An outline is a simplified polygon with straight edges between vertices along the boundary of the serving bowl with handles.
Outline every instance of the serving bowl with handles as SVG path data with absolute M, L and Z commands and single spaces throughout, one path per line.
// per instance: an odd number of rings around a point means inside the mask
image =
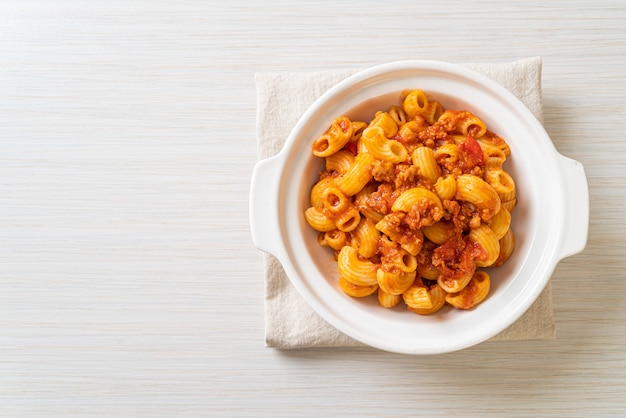
M 559 153 L 541 124 L 518 98 L 491 79 L 464 67 L 443 62 L 422 60 L 393 62 L 368 69 L 349 77 L 329 90 L 313 103 L 297 122 L 279 154 L 256 163 L 252 174 L 250 200 L 250 223 L 254 245 L 278 259 L 294 287 L 315 312 L 340 331 L 363 343 L 387 351 L 411 354 L 432 354 L 456 351 L 475 345 L 496 335 L 508 327 L 530 308 L 546 286 L 557 264 L 564 258 L 581 252 L 586 245 L 589 217 L 588 183 L 582 164 Z M 323 160 L 312 155 L 311 142 L 323 134 L 338 115 L 369 122 L 377 111 L 399 104 L 401 92 L 408 89 L 420 89 L 440 102 L 445 108 L 469 110 L 481 118 L 491 130 L 506 139 L 511 151 L 505 167 L 515 180 L 518 199 L 511 226 L 515 234 L 515 252 L 501 268 L 489 269 L 492 284 L 488 298 L 475 308 L 467 311 L 445 309 L 433 315 L 421 316 L 402 308 L 386 309 L 379 306 L 374 298 L 352 298 L 343 293 L 337 285 L 338 271 L 332 252 L 318 244 L 317 233 L 305 222 L 304 213 L 308 207 L 311 188 L 323 167 Z

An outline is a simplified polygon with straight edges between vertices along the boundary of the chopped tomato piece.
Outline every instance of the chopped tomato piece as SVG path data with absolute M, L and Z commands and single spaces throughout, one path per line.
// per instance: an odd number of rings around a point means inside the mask
M 467 152 L 471 155 L 478 165 L 484 165 L 484 157 L 482 149 L 476 140 L 471 135 L 467 135 L 466 139 L 460 146 L 463 150 Z

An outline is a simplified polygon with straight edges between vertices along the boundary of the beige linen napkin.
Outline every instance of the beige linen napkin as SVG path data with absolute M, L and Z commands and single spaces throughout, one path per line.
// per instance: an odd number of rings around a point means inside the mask
M 279 152 L 294 125 L 309 106 L 329 88 L 358 71 L 353 68 L 334 71 L 294 73 L 290 72 L 256 74 L 255 78 L 257 89 L 257 126 L 259 159 L 267 158 Z M 336 330 L 313 311 L 299 295 L 291 284 L 280 264 L 273 256 L 264 253 L 265 271 L 265 337 L 267 346 L 279 348 L 295 348 L 339 346 L 359 346 L 363 344 Z M 541 71 L 541 58 L 536 57 L 508 63 L 490 64 L 464 64 L 469 68 L 488 76 L 508 89 L 525 103 L 538 119 L 542 122 Z M 547 287 L 532 307 L 516 322 L 491 340 L 552 339 L 555 334 L 552 303 L 551 286 L 549 282 Z

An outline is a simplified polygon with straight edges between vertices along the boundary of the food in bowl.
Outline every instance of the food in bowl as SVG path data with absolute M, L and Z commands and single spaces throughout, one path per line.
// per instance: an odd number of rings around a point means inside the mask
M 375 294 L 381 307 L 392 308 L 403 303 L 410 311 L 423 315 L 435 314 L 446 304 L 459 309 L 471 309 L 480 304 L 489 294 L 491 277 L 483 268 L 500 266 L 513 254 L 514 236 L 511 227 L 511 213 L 517 202 L 515 182 L 503 166 L 511 150 L 504 139 L 488 129 L 481 118 L 467 110 L 444 109 L 441 103 L 420 89 L 403 92 L 401 101 L 377 112 L 371 121 L 353 120 L 345 116 L 336 117 L 329 128 L 312 143 L 312 154 L 324 159 L 324 167 L 310 192 L 310 205 L 303 214 L 308 223 L 318 234 L 318 243 L 333 250 L 338 269 L 337 285 L 351 297 L 366 297 Z
M 525 105 L 508 90 L 485 76 L 461 66 L 443 62 L 418 60 L 389 63 L 367 69 L 350 76 L 325 92 L 304 112 L 292 129 L 279 153 L 255 164 L 250 187 L 250 226 L 254 245 L 277 259 L 291 285 L 279 280 L 269 281 L 268 302 L 276 309 L 291 309 L 300 297 L 321 318 L 340 332 L 364 344 L 388 351 L 411 354 L 435 354 L 455 351 L 470 347 L 497 335 L 518 320 L 540 296 L 560 260 L 582 251 L 586 243 L 589 215 L 587 181 L 582 164 L 558 153 L 543 126 Z M 480 117 L 490 130 L 505 138 L 510 150 L 505 169 L 513 177 L 518 198 L 510 228 L 515 232 L 515 250 L 500 268 L 487 268 L 490 279 L 489 295 L 475 309 L 463 310 L 444 305 L 435 315 L 418 316 L 400 305 L 389 309 L 381 308 L 375 297 L 353 298 L 338 290 L 338 265 L 331 251 L 317 243 L 318 234 L 302 216 L 310 205 L 311 186 L 319 180 L 319 172 L 325 169 L 323 160 L 312 154 L 311 142 L 323 134 L 338 116 L 344 115 L 352 121 L 371 121 L 377 111 L 399 102 L 402 89 L 423 89 L 447 109 L 464 109 Z M 309 317 L 303 316 L 294 321 L 295 325 L 308 321 Z

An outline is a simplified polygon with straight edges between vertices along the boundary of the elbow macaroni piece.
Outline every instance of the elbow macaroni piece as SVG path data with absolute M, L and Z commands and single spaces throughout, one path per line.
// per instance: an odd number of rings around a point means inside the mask
M 464 174 L 457 177 L 457 199 L 464 201 L 470 202 L 483 211 L 482 219 L 489 219 L 500 210 L 501 200 L 496 190 L 492 187 L 484 180 L 477 176 L 468 174 Z
M 360 222 L 354 231 L 355 245 L 359 254 L 365 258 L 370 258 L 375 256 L 378 249 L 377 247 L 379 242 L 380 234 L 376 228 L 374 223 L 370 218 L 362 217 Z
M 502 239 L 508 231 L 510 227 L 511 219 L 511 215 L 509 211 L 506 207 L 502 205 L 500 209 L 491 219 L 490 227 L 495 234 L 498 240 Z
M 419 229 L 415 230 L 406 230 L 401 228 L 394 222 L 397 218 L 396 216 L 386 215 L 375 225 L 376 229 L 378 230 L 392 241 L 400 243 L 401 248 L 411 255 L 416 256 L 421 249 L 423 242 L 423 231 Z
M 356 228 L 360 221 L 360 213 L 353 205 L 346 195 L 337 187 L 329 187 L 323 191 L 321 198 L 325 215 L 334 221 L 338 230 L 345 232 L 349 232 Z
M 393 264 L 395 268 L 401 271 L 406 273 L 415 272 L 417 269 L 417 258 L 407 251 L 402 248 L 394 253 L 394 255 L 389 257 Z
M 392 210 L 397 211 L 409 212 L 413 207 L 422 203 L 427 203 L 436 207 L 439 211 L 443 212 L 443 207 L 441 201 L 437 195 L 428 189 L 421 187 L 415 187 L 404 192 L 393 202 Z
M 498 267 L 502 266 L 503 263 L 507 261 L 513 252 L 515 246 L 515 242 L 514 235 L 511 229 L 509 229 L 504 236 L 499 240 L 500 248 L 500 253 L 494 265 Z
M 435 123 L 439 118 L 443 112 L 443 106 L 438 102 L 434 101 L 430 101 L 427 107 L 421 115 L 427 123 L 431 125 Z
M 367 286 L 378 285 L 377 276 L 378 266 L 370 261 L 359 258 L 357 250 L 350 246 L 344 246 L 339 253 L 338 258 L 338 267 L 339 275 L 351 283 L 360 286 Z
M 430 181 L 431 183 L 435 184 L 441 175 L 441 169 L 437 163 L 435 157 L 433 150 L 430 147 L 422 146 L 415 149 L 412 156 L 413 165 L 419 168 L 420 174 Z
M 455 178 L 451 175 L 445 175 L 438 178 L 435 184 L 435 190 L 437 194 L 441 200 L 452 200 L 456 194 L 457 187 Z
M 392 295 L 387 293 L 379 288 L 377 296 L 378 301 L 381 306 L 387 308 L 392 308 L 398 305 L 402 300 L 402 295 Z
M 426 264 L 418 264 L 417 269 L 419 276 L 424 279 L 432 281 L 437 281 L 440 275 L 439 269 L 430 263 Z
M 348 241 L 347 233 L 337 230 L 331 230 L 333 231 L 328 231 L 321 234 L 322 238 L 320 245 L 326 245 L 338 251 L 346 245 Z
M 313 143 L 312 150 L 314 155 L 320 157 L 326 157 L 342 149 L 352 137 L 354 128 L 350 120 L 347 117 L 343 116 L 335 119 L 327 131 Z
M 419 90 L 413 90 L 408 93 L 405 98 L 403 102 L 403 106 L 407 114 L 410 118 L 414 118 L 422 114 L 428 110 L 429 105 L 427 95 L 423 91 Z
M 312 207 L 321 208 L 323 207 L 323 201 L 322 196 L 326 189 L 330 188 L 335 186 L 334 179 L 331 177 L 327 177 L 317 182 L 312 188 L 310 195 L 310 204 Z
M 487 130 L 486 125 L 482 120 L 472 113 L 467 111 L 449 110 L 445 110 L 438 119 L 438 122 L 441 122 L 445 124 L 451 132 L 466 135 L 472 135 L 475 139 L 480 138 L 486 134 Z
M 396 134 L 398 130 L 398 126 L 396 122 L 392 116 L 387 112 L 377 112 L 373 120 L 369 123 L 369 128 L 373 128 L 376 127 L 380 129 L 383 135 L 387 138 L 392 138 Z
M 438 285 L 435 285 L 428 288 L 427 293 L 431 304 L 430 308 L 422 307 L 408 306 L 408 309 L 418 314 L 423 315 L 430 315 L 438 311 L 445 305 L 446 301 L 446 297 L 447 293 Z
M 354 297 L 364 297 L 368 296 L 372 294 L 378 290 L 378 286 L 374 285 L 362 286 L 353 284 L 344 278 L 340 276 L 338 280 L 338 284 L 341 289 L 348 295 Z
M 458 292 L 465 288 L 471 279 L 474 272 L 474 270 L 470 270 L 460 277 L 448 278 L 442 275 L 438 275 L 437 281 L 438 285 L 447 293 L 453 293 Z
M 353 164 L 355 159 L 353 155 L 347 150 L 344 149 L 330 155 L 326 159 L 326 171 L 330 172 L 334 171 L 340 174 L 345 174 Z
M 490 287 L 490 277 L 485 271 L 477 271 L 472 277 L 467 286 L 459 292 L 452 294 L 447 294 L 445 297 L 447 303 L 458 309 L 469 309 L 474 307 L 483 301 L 489 293 Z
M 403 299 L 409 309 L 420 310 L 432 310 L 435 306 L 432 299 L 428 288 L 420 282 L 415 281 L 418 282 L 414 284 L 402 293 Z
M 409 120 L 400 126 L 397 135 L 406 143 L 411 143 L 417 141 L 418 135 L 421 130 L 422 125 L 416 120 Z
M 515 181 L 504 166 L 511 151 L 505 140 L 489 130 L 482 118 L 467 110 L 445 109 L 441 103 L 420 90 L 410 90 L 403 93 L 402 101 L 376 113 L 370 121 L 351 120 L 346 116 L 336 117 L 324 134 L 313 141 L 312 153 L 325 161 L 324 169 L 310 191 L 309 207 L 304 211 L 304 219 L 318 234 L 318 243 L 334 252 L 338 269 L 337 286 L 346 294 L 357 299 L 375 295 L 380 306 L 391 309 L 403 303 L 408 310 L 421 315 L 431 315 L 446 307 L 465 310 L 474 308 L 486 298 L 490 290 L 490 276 L 481 268 L 501 266 L 510 259 L 515 247 L 515 237 L 511 228 L 513 210 L 518 202 Z
M 440 221 L 428 226 L 423 228 L 423 234 L 432 242 L 436 244 L 442 244 L 446 242 L 454 232 L 454 225 L 449 221 Z
M 364 130 L 362 138 L 364 144 L 368 152 L 371 153 L 374 158 L 393 163 L 399 163 L 405 161 L 408 156 L 408 152 L 402 143 L 396 140 L 388 139 L 383 128 L 379 126 L 370 126 Z
M 403 108 L 399 106 L 391 106 L 388 112 L 389 116 L 393 119 L 397 126 L 399 127 L 403 125 L 407 122 L 407 115 Z
M 461 151 L 458 145 L 454 143 L 446 143 L 437 148 L 434 153 L 438 161 L 441 160 L 444 165 L 451 165 L 456 164 L 460 157 Z
M 305 212 L 305 218 L 311 227 L 317 231 L 324 232 L 331 231 L 337 229 L 335 222 L 328 218 L 320 208 L 316 207 L 309 207 Z
M 485 255 L 477 258 L 475 261 L 478 267 L 487 267 L 492 265 L 497 259 L 500 253 L 500 247 L 499 240 L 493 230 L 488 226 L 482 223 L 479 227 L 471 230 L 468 237 L 470 242 L 474 243 L 480 247 L 484 251 Z
M 377 269 L 377 281 L 380 288 L 387 293 L 391 295 L 399 295 L 405 292 L 413 283 L 416 276 L 416 272 L 389 272 L 382 269 Z
M 339 177 L 336 181 L 337 186 L 341 189 L 343 193 L 349 196 L 353 196 L 363 189 L 370 181 L 372 179 L 371 166 L 374 160 L 374 157 L 368 153 L 359 153 L 350 167 L 344 175 Z
M 509 201 L 514 199 L 516 195 L 516 187 L 514 182 L 511 176 L 505 171 L 501 169 L 491 170 L 488 169 L 485 174 L 486 182 L 491 185 L 498 195 L 501 201 Z

